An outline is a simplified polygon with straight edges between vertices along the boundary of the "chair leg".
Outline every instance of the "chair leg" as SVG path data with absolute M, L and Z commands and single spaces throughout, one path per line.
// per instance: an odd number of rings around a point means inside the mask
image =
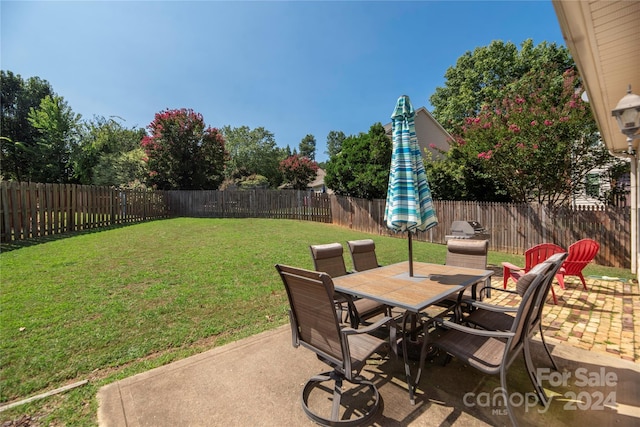
M 585 291 L 588 291 L 588 288 L 587 288 L 585 279 L 582 273 L 579 273 L 579 277 L 582 283 L 583 287 Z
M 486 279 L 485 286 L 486 291 L 485 293 L 487 298 L 491 298 L 491 279 L 490 277 Z M 478 297 L 482 302 L 483 297 L 481 292 L 480 295 Z
M 510 400 L 507 391 L 507 385 L 506 381 L 507 369 L 504 362 L 501 367 L 500 374 L 501 388 L 504 395 L 504 400 L 507 411 L 511 422 L 513 426 L 517 426 L 518 424 L 510 404 Z
M 541 340 L 546 351 L 546 352 L 550 359 L 553 367 L 555 371 L 559 371 L 559 370 L 555 361 L 547 345 L 543 332 L 542 328 L 542 324 L 540 321 L 539 326 L 539 330 L 541 338 Z
M 506 267 L 503 267 L 503 288 L 506 289 L 507 287 L 507 283 L 510 276 L 510 269 Z
M 341 322 L 346 321 L 347 316 L 345 314 L 343 318 L 344 310 L 342 303 L 338 302 L 335 303 L 335 304 L 337 315 Z
M 359 314 L 357 310 L 353 304 L 348 305 L 348 315 L 350 322 L 350 326 L 355 329 L 358 329 L 358 327 L 361 322 L 361 320 Z
M 342 377 L 337 377 L 335 381 L 334 387 L 333 400 L 331 415 L 331 420 L 338 420 L 339 418 L 340 405 L 342 397 Z
M 548 398 L 546 394 L 535 373 L 530 351 L 530 339 L 526 338 L 524 342 L 523 350 L 525 362 L 525 366 L 535 391 L 543 406 L 547 407 L 548 403 Z
M 371 394 L 372 404 L 366 408 L 362 408 L 362 414 L 358 417 L 346 419 L 340 419 L 340 412 L 342 396 L 342 386 L 344 378 L 339 372 L 334 371 L 323 373 L 315 376 L 308 380 L 304 386 L 302 392 L 302 406 L 305 413 L 311 420 L 318 424 L 326 426 L 356 426 L 368 423 L 376 414 L 378 410 L 380 402 L 380 398 L 379 393 L 376 387 L 372 382 L 359 377 L 355 380 L 348 381 L 352 383 L 364 386 L 369 388 Z M 326 418 L 313 411 L 309 406 L 309 398 L 313 390 L 317 388 L 321 389 L 325 392 L 329 391 L 326 387 L 320 384 L 327 381 L 334 381 L 333 395 L 331 413 L 330 417 Z
M 565 287 L 564 280 L 564 275 L 562 274 L 557 274 L 556 276 L 556 280 L 557 280 L 562 290 L 563 289 L 564 291 Z
M 553 299 L 555 305 L 557 305 L 557 298 L 553 288 L 553 284 L 550 285 Z

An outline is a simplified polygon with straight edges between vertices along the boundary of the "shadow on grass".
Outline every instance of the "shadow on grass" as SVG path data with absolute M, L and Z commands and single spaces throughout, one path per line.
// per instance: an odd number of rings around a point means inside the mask
M 66 239 L 83 235 L 99 233 L 106 231 L 124 228 L 132 225 L 141 224 L 139 223 L 133 223 L 129 224 L 120 224 L 97 228 L 63 233 L 52 235 L 8 242 L 0 243 L 0 252 L 7 252 L 51 242 Z

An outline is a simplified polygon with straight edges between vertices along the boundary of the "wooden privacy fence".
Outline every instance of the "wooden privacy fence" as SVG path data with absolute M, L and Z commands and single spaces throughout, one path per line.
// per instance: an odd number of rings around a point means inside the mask
M 5 242 L 82 230 L 170 217 L 265 218 L 303 220 L 330 223 L 373 234 L 395 236 L 384 224 L 385 199 L 368 200 L 293 190 L 208 191 L 166 191 L 122 190 L 106 187 L 72 185 L 0 182 L 0 238 Z M 483 224 L 490 236 L 490 250 L 522 254 L 528 248 L 542 242 L 553 242 L 565 248 L 577 240 L 588 237 L 600 242 L 600 250 L 595 260 L 597 264 L 630 269 L 630 208 L 597 208 L 585 207 L 561 209 L 551 217 L 541 206 L 525 204 L 443 201 L 433 201 L 439 224 L 430 230 L 416 233 L 416 240 L 444 244 L 454 220 L 473 220 Z
M 330 200 L 326 194 L 317 194 L 308 191 L 290 190 L 234 190 L 230 191 L 204 190 L 196 191 L 166 191 L 167 205 L 172 216 L 195 217 L 240 218 L 272 218 L 304 220 L 329 223 L 332 221 Z
M 452 222 L 458 220 L 478 221 L 489 233 L 490 250 L 501 252 L 523 254 L 526 249 L 543 242 L 553 242 L 567 249 L 572 243 L 583 238 L 592 238 L 600 244 L 600 250 L 595 260 L 596 264 L 624 268 L 630 268 L 631 239 L 630 234 L 630 208 L 592 207 L 562 208 L 551 217 L 541 205 L 510 203 L 498 203 L 451 201 L 433 201 L 439 224 L 428 231 L 415 233 L 415 240 L 444 244 L 450 232 Z M 385 199 L 368 200 L 337 196 L 332 196 L 332 209 L 333 223 L 360 231 L 382 235 L 396 235 L 384 225 Z
M 21 183 L 1 181 L 0 186 L 0 240 L 4 242 L 52 235 L 79 230 L 107 227 L 112 225 L 132 223 L 168 217 L 164 193 L 142 190 L 122 190 L 109 187 L 68 184 Z

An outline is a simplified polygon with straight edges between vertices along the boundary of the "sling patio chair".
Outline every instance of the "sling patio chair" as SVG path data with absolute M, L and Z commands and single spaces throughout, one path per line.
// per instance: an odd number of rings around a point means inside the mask
M 570 245 L 567 259 L 564 261 L 557 277 L 560 285 L 563 290 L 565 288 L 564 281 L 564 276 L 575 276 L 579 277 L 582 283 L 584 290 L 588 290 L 582 271 L 589 263 L 593 261 L 599 250 L 600 245 L 594 240 L 586 238 L 578 241 Z
M 395 357 L 397 353 L 395 321 L 390 317 L 383 317 L 373 324 L 359 329 L 348 327 L 341 323 L 334 307 L 334 286 L 331 278 L 328 274 L 278 264 L 275 266 L 285 286 L 290 306 L 289 315 L 292 334 L 292 343 L 295 348 L 302 346 L 316 353 L 318 359 L 330 366 L 333 370 L 311 377 L 302 388 L 302 407 L 307 416 L 315 422 L 324 425 L 354 425 L 366 423 L 377 413 L 380 400 L 377 388 L 373 382 L 362 377 L 360 373 L 366 362 L 372 355 L 390 349 Z M 383 339 L 368 333 L 381 329 L 385 324 L 388 328 L 388 339 Z M 334 383 L 332 398 L 327 400 L 326 394 L 331 392 L 331 388 L 322 384 L 328 381 Z M 343 380 L 351 383 L 353 387 L 343 387 Z M 327 403 L 331 399 L 331 406 Z
M 447 242 L 447 251 L 445 261 L 445 265 L 487 270 L 487 259 L 489 240 L 459 239 L 449 239 Z M 437 304 L 440 306 L 449 308 L 456 306 L 461 300 L 446 299 Z M 470 298 L 474 299 L 480 295 L 477 291 L 473 291 L 471 288 L 467 288 L 464 292 L 462 297 L 466 299 Z M 490 278 L 487 278 L 485 285 L 490 284 Z M 488 286 L 484 286 L 482 289 L 488 288 Z
M 432 319 L 441 328 L 436 328 L 434 333 L 428 335 L 433 346 L 458 359 L 468 365 L 486 374 L 500 374 L 501 390 L 508 414 L 513 425 L 517 426 L 517 422 L 511 406 L 510 397 L 507 392 L 507 371 L 519 354 L 523 354 L 527 371 L 536 392 L 539 396 L 543 393 L 537 379 L 529 353 L 524 348 L 527 337 L 527 333 L 535 306 L 535 298 L 540 288 L 544 283 L 545 275 L 553 266 L 549 263 L 543 263 L 535 266 L 519 280 L 520 286 L 528 285 L 510 328 L 506 331 L 475 328 L 467 326 L 438 317 Z M 448 329 L 439 336 L 431 337 L 439 332 L 443 328 Z
M 343 256 L 343 246 L 339 243 L 328 243 L 330 244 L 311 245 L 310 250 L 315 270 L 326 273 L 332 277 L 339 277 L 348 274 Z M 355 299 L 349 295 L 336 293 L 336 303 L 340 306 L 346 304 L 350 323 L 352 327 L 357 328 L 359 324 L 363 323 L 369 319 L 380 314 L 384 314 L 389 312 L 389 308 L 385 305 L 373 300 L 364 298 Z
M 355 271 L 362 271 L 380 267 L 381 266 L 378 262 L 375 250 L 375 242 L 371 239 L 362 239 L 358 240 L 351 240 L 347 242 L 353 265 Z
M 503 270 L 503 288 L 507 290 L 507 283 L 510 278 L 517 282 L 519 279 L 536 265 L 543 262 L 552 255 L 558 253 L 563 253 L 567 252 L 564 248 L 552 243 L 542 243 L 525 250 L 525 267 L 520 267 L 507 262 L 502 262 Z M 554 302 L 554 304 L 557 304 L 557 298 L 552 286 L 551 290 Z M 563 283 L 559 273 L 555 276 L 559 283 Z M 561 285 L 562 289 L 565 288 Z
M 554 369 L 558 371 L 557 365 L 547 345 L 542 328 L 543 309 L 553 282 L 554 277 L 560 269 L 568 253 L 558 253 L 549 257 L 543 264 L 549 264 L 550 267 L 545 274 L 544 280 L 535 296 L 534 305 L 525 338 L 524 351 L 530 353 L 530 345 L 534 335 L 539 332 L 542 343 Z M 518 311 L 518 306 L 510 306 L 490 304 L 483 301 L 467 301 L 474 309 L 469 315 L 464 318 L 464 323 L 471 324 L 489 330 L 496 330 L 507 331 L 512 327 L 514 320 L 514 314 Z M 495 291 L 513 293 L 522 297 L 532 283 L 528 281 L 520 282 L 519 280 L 515 291 L 498 289 Z M 544 405 L 549 401 L 541 385 L 538 394 Z

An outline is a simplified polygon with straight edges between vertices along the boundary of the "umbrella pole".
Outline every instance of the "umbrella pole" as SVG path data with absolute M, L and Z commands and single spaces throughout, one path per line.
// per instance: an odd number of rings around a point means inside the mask
M 413 258 L 412 235 L 411 231 L 408 231 L 408 239 L 409 261 L 409 276 L 413 278 Z M 416 341 L 417 337 L 416 328 L 417 330 L 417 322 L 416 315 L 412 313 L 411 318 L 411 337 L 412 341 Z
M 413 271 L 413 254 L 412 235 L 411 231 L 408 231 L 408 236 L 409 258 L 409 276 L 412 277 L 414 276 Z M 413 313 L 411 315 L 411 340 L 413 343 L 417 343 L 417 314 Z
M 408 231 L 408 239 L 409 259 L 409 276 L 413 278 L 413 260 L 412 235 L 411 231 Z

